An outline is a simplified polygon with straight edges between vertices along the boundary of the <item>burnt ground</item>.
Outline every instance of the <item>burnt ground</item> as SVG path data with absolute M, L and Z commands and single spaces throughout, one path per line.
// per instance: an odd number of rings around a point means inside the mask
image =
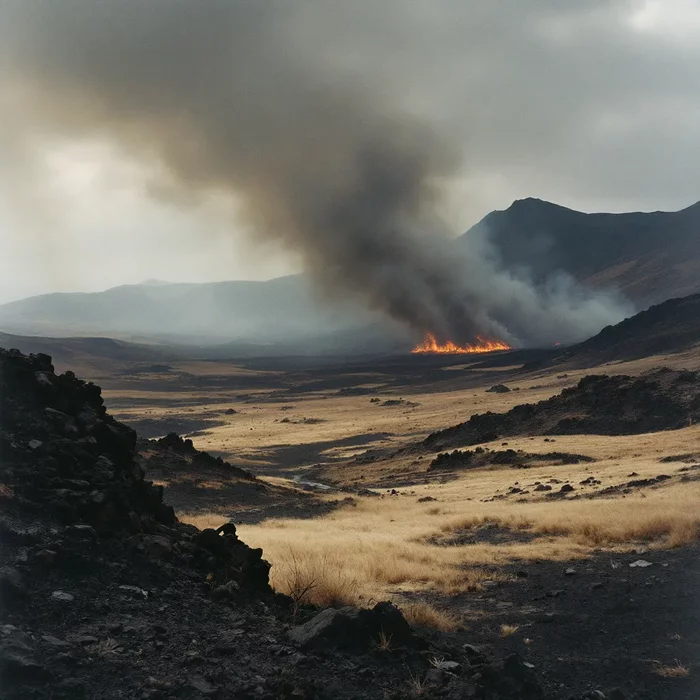
M 491 413 L 475 414 L 466 422 L 431 434 L 421 444 L 424 449 L 439 450 L 462 445 L 472 445 L 505 437 L 524 435 L 583 434 L 622 435 L 683 428 L 700 420 L 700 372 L 683 371 L 660 368 L 635 377 L 623 375 L 592 375 L 584 377 L 576 386 L 565 389 L 558 395 L 536 404 L 521 404 L 503 414 Z
M 504 570 L 512 576 L 510 582 L 487 584 L 485 592 L 448 598 L 421 596 L 436 605 L 457 612 L 466 620 L 465 631 L 456 635 L 459 640 L 468 638 L 485 650 L 503 653 L 518 652 L 534 666 L 549 697 L 563 700 L 592 687 L 607 689 L 618 687 L 628 696 L 640 700 L 694 700 L 700 696 L 700 546 L 663 551 L 647 551 L 641 547 L 637 553 L 619 554 L 600 552 L 588 559 L 563 562 L 513 563 Z M 678 662 L 689 668 L 688 677 L 665 677 L 659 674 L 665 666 L 673 666 Z M 500 625 L 518 626 L 511 636 L 501 637 Z M 638 560 L 650 562 L 648 567 L 629 567 Z

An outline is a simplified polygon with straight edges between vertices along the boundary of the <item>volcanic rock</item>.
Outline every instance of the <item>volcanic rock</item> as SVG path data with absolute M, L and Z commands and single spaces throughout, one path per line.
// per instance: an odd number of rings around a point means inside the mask
M 409 642 L 412 637 L 411 629 L 399 609 L 389 602 L 379 602 L 372 610 L 364 610 L 348 607 L 324 610 L 306 623 L 292 629 L 288 634 L 291 640 L 303 647 L 316 647 L 331 646 L 356 650 L 366 649 L 373 643 L 377 643 L 382 636 L 391 641 L 392 646 L 400 646 Z
M 512 390 L 505 385 L 501 384 L 496 384 L 487 389 L 486 392 L 493 393 L 508 393 Z
M 446 449 L 454 446 L 473 445 L 508 436 L 528 435 L 577 434 L 627 435 L 682 428 L 700 420 L 700 373 L 660 368 L 635 377 L 623 375 L 592 375 L 584 377 L 577 385 L 563 390 L 560 394 L 536 404 L 521 404 L 502 414 L 491 412 L 473 415 L 469 420 L 456 426 L 431 434 L 422 443 L 426 449 Z

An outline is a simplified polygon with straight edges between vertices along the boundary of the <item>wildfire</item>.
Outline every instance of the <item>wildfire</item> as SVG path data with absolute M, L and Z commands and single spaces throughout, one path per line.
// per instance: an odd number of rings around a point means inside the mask
M 424 341 L 413 348 L 412 353 L 454 354 L 466 354 L 485 353 L 513 349 L 509 345 L 501 341 L 485 339 L 481 337 L 477 336 L 478 343 L 461 346 L 449 341 L 442 345 L 438 343 L 435 337 L 432 333 L 426 333 Z

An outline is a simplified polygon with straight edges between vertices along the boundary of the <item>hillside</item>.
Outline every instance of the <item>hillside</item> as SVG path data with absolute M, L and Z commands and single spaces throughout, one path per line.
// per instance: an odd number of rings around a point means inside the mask
M 505 413 L 490 412 L 472 415 L 467 422 L 430 434 L 422 445 L 432 451 L 493 441 L 505 437 L 525 435 L 574 435 L 578 434 L 625 435 L 665 430 L 677 430 L 697 422 L 700 417 L 700 374 L 696 372 L 672 370 L 662 367 L 637 377 L 622 375 L 590 375 L 581 379 L 577 385 L 565 389 L 559 394 L 535 404 L 520 404 Z
M 609 326 L 593 337 L 566 350 L 548 364 L 569 364 L 577 366 L 594 366 L 606 362 L 637 359 L 663 353 L 683 352 L 700 343 L 700 293 L 677 299 L 671 299 L 663 303 L 651 307 L 613 326 Z
M 458 246 L 468 247 L 478 238 L 487 235 L 504 266 L 509 269 L 528 268 L 539 283 L 558 270 L 567 272 L 584 285 L 599 288 L 615 287 L 640 308 L 672 298 L 700 291 L 700 202 L 678 212 L 623 213 L 619 214 L 598 213 L 587 214 L 540 200 L 531 198 L 516 201 L 507 210 L 491 212 L 458 240 Z

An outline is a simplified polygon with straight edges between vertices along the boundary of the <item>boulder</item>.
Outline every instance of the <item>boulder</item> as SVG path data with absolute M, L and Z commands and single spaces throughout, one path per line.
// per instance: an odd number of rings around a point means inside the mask
M 404 645 L 412 640 L 411 628 L 399 609 L 389 602 L 380 602 L 371 610 L 348 607 L 337 609 L 330 608 L 322 611 L 306 623 L 293 628 L 289 633 L 290 639 L 304 648 L 330 646 L 347 649 L 363 650 L 378 642 L 381 637 L 386 638 L 393 647 Z
M 497 384 L 492 386 L 488 389 L 486 391 L 490 393 L 507 393 L 511 391 L 510 388 L 503 384 Z

